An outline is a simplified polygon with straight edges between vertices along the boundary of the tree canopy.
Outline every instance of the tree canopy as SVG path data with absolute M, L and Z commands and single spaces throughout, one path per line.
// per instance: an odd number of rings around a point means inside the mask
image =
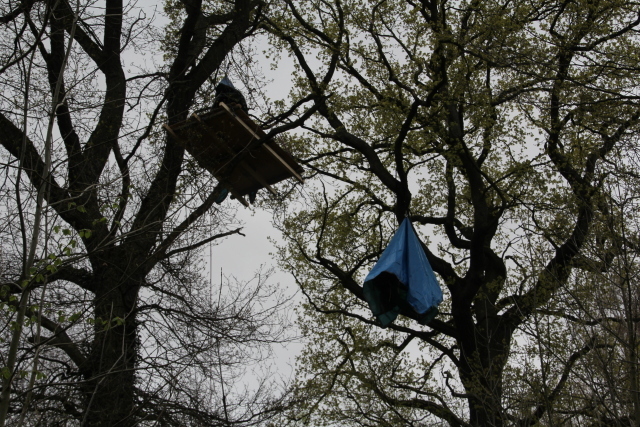
M 281 15 L 268 20 L 277 48 L 289 51 L 297 66 L 293 100 L 318 111 L 295 140 L 298 154 L 317 179 L 296 201 L 279 209 L 280 227 L 287 239 L 280 252 L 282 265 L 295 276 L 306 298 L 301 328 L 312 337 L 301 362 L 298 391 L 307 404 L 293 415 L 312 424 L 387 425 L 570 425 L 638 423 L 636 355 L 626 340 L 636 332 L 637 299 L 633 278 L 638 265 L 628 257 L 637 250 L 637 142 L 639 127 L 638 78 L 639 4 L 626 1 L 387 1 L 283 2 Z M 446 293 L 440 315 L 426 327 L 421 327 L 410 312 L 385 331 L 377 327 L 364 301 L 361 283 L 404 217 L 409 217 L 422 236 L 425 252 Z M 608 371 L 609 383 L 596 380 L 603 372 L 586 374 L 586 360 L 616 360 L 617 372 Z M 626 338 L 611 331 L 624 325 Z
M 150 20 L 151 9 L 118 0 L 87 3 L 55 0 L 11 2 L 0 6 L 1 31 L 0 167 L 2 171 L 1 322 L 2 395 L 0 399 L 0 424 L 145 425 L 311 425 L 414 426 L 637 425 L 640 421 L 638 361 L 638 176 L 640 3 L 626 0 L 310 0 L 166 1 L 160 26 Z M 249 108 L 263 107 L 262 123 L 271 136 L 295 129 L 281 138 L 307 170 L 305 188 L 293 182 L 278 199 L 258 201 L 271 210 L 284 238 L 278 253 L 280 265 L 294 276 L 303 297 L 298 326 L 307 339 L 291 396 L 263 378 L 252 390 L 244 390 L 240 374 L 269 343 L 282 341 L 287 324 L 279 315 L 282 301 L 260 271 L 253 285 L 230 281 L 213 288 L 203 269 L 203 251 L 207 244 L 242 233 L 231 206 L 214 204 L 226 186 L 201 169 L 163 124 L 176 124 L 212 102 L 213 87 L 227 71 L 251 88 L 256 64 L 267 66 L 267 55 L 289 56 L 294 65 L 290 99 L 267 105 L 246 92 Z M 404 217 L 411 219 L 445 294 L 439 316 L 423 327 L 409 310 L 383 330 L 364 301 L 362 282 Z
M 116 0 L 89 2 L 57 1 L 9 1 L 0 6 L 1 37 L 0 155 L 2 159 L 2 340 L 0 344 L 3 379 L 0 423 L 40 425 L 211 425 L 218 424 L 254 425 L 272 417 L 283 397 L 266 378 L 245 390 L 241 378 L 270 343 L 284 340 L 285 321 L 279 317 L 283 301 L 263 270 L 251 284 L 226 281 L 212 287 L 202 261 L 202 249 L 224 237 L 242 234 L 233 208 L 213 204 L 224 187 L 186 155 L 184 147 L 160 126 L 182 121 L 195 109 L 211 106 L 213 87 L 224 74 L 245 71 L 228 66 L 232 56 L 241 60 L 241 44 L 257 32 L 264 4 L 258 0 L 169 2 L 150 6 Z

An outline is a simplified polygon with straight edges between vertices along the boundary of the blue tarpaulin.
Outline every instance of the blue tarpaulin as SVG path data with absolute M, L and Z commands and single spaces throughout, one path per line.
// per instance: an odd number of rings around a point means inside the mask
M 393 322 L 402 309 L 413 311 L 422 324 L 426 324 L 434 318 L 438 311 L 436 306 L 443 300 L 443 294 L 418 238 L 409 220 L 406 217 L 376 264 L 364 280 L 364 296 L 373 312 L 384 328 Z

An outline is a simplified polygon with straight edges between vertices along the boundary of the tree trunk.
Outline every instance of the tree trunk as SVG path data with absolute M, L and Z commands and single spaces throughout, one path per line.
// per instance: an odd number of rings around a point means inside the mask
M 88 376 L 86 419 L 86 425 L 91 426 L 97 425 L 124 426 L 136 424 L 134 391 L 135 387 L 135 370 L 137 359 L 137 327 L 135 317 L 135 307 L 140 282 L 135 280 L 123 280 L 129 275 L 116 273 L 117 269 L 111 268 L 101 275 L 102 279 L 96 289 L 94 337 L 87 372 Z
M 467 397 L 471 425 L 480 427 L 491 426 L 502 427 L 505 422 L 502 409 L 503 386 L 502 382 L 504 369 L 507 359 L 511 338 L 510 330 L 506 322 L 498 316 L 484 313 L 480 310 L 475 310 L 478 319 L 474 320 L 470 303 L 458 302 L 460 298 L 454 298 L 454 316 L 458 333 L 458 345 L 460 349 L 460 375 Z

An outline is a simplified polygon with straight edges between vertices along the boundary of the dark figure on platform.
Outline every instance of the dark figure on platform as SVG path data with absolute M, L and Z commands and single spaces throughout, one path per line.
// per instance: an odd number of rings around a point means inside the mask
M 214 100 L 213 106 L 217 107 L 221 101 L 227 104 L 236 103 L 240 105 L 242 109 L 245 113 L 248 113 L 248 109 L 246 101 L 244 97 L 240 91 L 235 88 L 226 75 L 216 87 L 215 90 L 216 96 Z
M 240 105 L 243 111 L 248 114 L 248 109 L 246 101 L 241 92 L 235 88 L 226 75 L 215 88 L 216 97 L 214 98 L 213 107 L 218 107 L 220 102 L 227 104 L 235 103 Z M 228 194 L 228 189 L 223 189 L 219 196 L 215 201 L 220 204 L 225 200 Z M 250 203 L 254 203 L 258 191 L 248 193 Z

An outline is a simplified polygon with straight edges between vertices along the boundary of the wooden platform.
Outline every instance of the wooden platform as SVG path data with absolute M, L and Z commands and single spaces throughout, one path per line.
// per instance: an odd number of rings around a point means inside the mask
M 188 120 L 171 125 L 164 125 L 165 129 L 177 139 L 196 160 L 200 166 L 206 169 L 228 188 L 231 194 L 247 207 L 248 205 L 243 196 L 263 188 L 276 195 L 271 185 L 292 177 L 302 182 L 302 168 L 291 155 L 284 150 L 272 139 L 256 146 L 256 141 L 266 136 L 260 127 L 251 120 L 237 104 L 226 105 L 220 102 L 220 106 L 200 116 L 194 113 Z

